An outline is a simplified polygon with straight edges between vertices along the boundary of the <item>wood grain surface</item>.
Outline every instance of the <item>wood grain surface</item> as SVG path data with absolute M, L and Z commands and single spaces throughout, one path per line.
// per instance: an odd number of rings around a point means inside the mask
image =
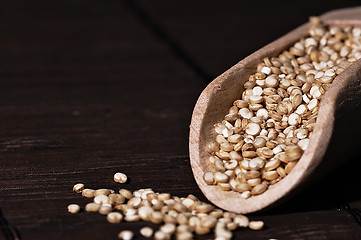
M 195 182 L 190 167 L 188 151 L 188 136 L 191 114 L 198 96 L 209 81 L 249 54 L 306 21 L 309 15 L 317 15 L 332 9 L 357 5 L 358 1 L 346 1 L 328 4 L 309 1 L 298 6 L 296 12 L 293 2 L 281 4 L 261 4 L 239 1 L 204 1 L 82 0 L 44 1 L 6 0 L 0 2 L 0 203 L 0 239 L 117 239 L 117 233 L 124 229 L 132 229 L 140 240 L 139 229 L 143 226 L 159 227 L 145 222 L 108 224 L 104 216 L 82 212 L 76 215 L 68 213 L 66 208 L 69 203 L 87 204 L 88 200 L 72 192 L 73 184 L 80 182 L 91 188 L 108 187 L 116 190 L 123 187 L 133 190 L 150 187 L 156 191 L 185 196 L 190 193 L 206 201 Z M 248 217 L 265 221 L 266 229 L 257 232 L 243 229 L 234 232 L 234 239 L 361 239 L 360 215 L 361 197 L 359 186 L 360 153 L 346 164 L 278 208 Z M 128 174 L 130 181 L 122 187 L 111 178 L 117 170 Z M 212 239 L 213 235 L 209 234 L 196 239 Z M 358 137 L 346 141 L 359 141 Z

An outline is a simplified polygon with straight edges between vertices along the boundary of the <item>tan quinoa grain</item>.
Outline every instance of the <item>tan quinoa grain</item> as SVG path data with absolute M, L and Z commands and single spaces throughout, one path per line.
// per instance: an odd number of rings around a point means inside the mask
M 263 228 L 264 224 L 264 222 L 262 221 L 250 221 L 249 224 L 249 228 L 253 230 L 261 230 Z
M 134 235 L 135 234 L 131 231 L 127 230 L 125 230 L 121 231 L 118 235 L 118 238 L 121 239 L 125 240 L 129 240 L 133 239 Z
M 91 198 L 95 197 L 95 190 L 91 189 L 83 189 L 81 193 L 83 194 L 81 195 L 87 198 Z
M 84 188 L 84 184 L 80 183 L 76 184 L 73 186 L 73 191 L 77 193 L 81 193 L 82 192 Z
M 154 232 L 152 228 L 148 227 L 144 227 L 140 229 L 140 234 L 145 237 L 148 238 L 152 237 L 153 236 L 153 232 Z
M 111 223 L 120 223 L 122 221 L 123 217 L 123 215 L 121 213 L 117 212 L 109 212 L 107 215 L 107 221 Z
M 100 205 L 96 203 L 92 203 L 94 202 L 86 204 L 85 209 L 87 212 L 98 212 L 98 211 L 100 207 Z

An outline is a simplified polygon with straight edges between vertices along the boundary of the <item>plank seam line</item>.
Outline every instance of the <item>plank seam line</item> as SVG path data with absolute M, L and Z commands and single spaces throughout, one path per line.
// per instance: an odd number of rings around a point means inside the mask
M 8 222 L 4 216 L 1 209 L 0 210 L 0 228 L 2 232 L 5 239 L 10 240 L 20 240 L 20 235 L 17 229 L 9 225 Z
M 170 36 L 170 34 L 158 24 L 156 22 L 146 11 L 133 0 L 121 0 L 140 22 L 146 26 L 153 34 L 166 44 L 169 49 L 182 61 L 197 75 L 201 78 L 208 83 L 212 81 L 214 77 L 209 74 L 200 64 L 198 64 L 176 40 Z
M 353 217 L 356 222 L 361 228 L 361 210 L 357 208 L 353 208 L 347 203 L 346 203 L 341 206 L 341 209 L 346 211 Z

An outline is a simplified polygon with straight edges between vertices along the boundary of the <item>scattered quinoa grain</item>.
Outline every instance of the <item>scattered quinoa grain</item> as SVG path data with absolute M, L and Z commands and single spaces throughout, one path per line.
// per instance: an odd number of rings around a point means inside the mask
M 133 195 L 129 190 L 125 189 L 120 189 L 119 192 L 124 198 L 129 199 L 133 198 L 134 197 Z
M 82 192 L 84 188 L 84 184 L 80 183 L 76 184 L 73 186 L 73 191 L 77 193 L 81 193 Z
M 123 183 L 127 182 L 128 176 L 123 173 L 118 172 L 114 174 L 114 181 L 118 183 Z
M 94 202 L 95 203 L 101 205 L 108 202 L 109 199 L 108 196 L 104 195 L 99 195 L 95 196 L 93 200 Z
M 85 211 L 90 212 L 98 212 L 98 211 L 100 207 L 100 205 L 96 203 L 88 203 L 87 205 L 86 203 L 85 210 Z
M 83 189 L 81 193 L 83 194 L 81 195 L 87 198 L 91 198 L 95 197 L 95 190 L 91 189 Z
M 106 195 L 106 196 L 110 194 L 111 194 L 111 190 L 107 189 L 97 189 L 96 191 L 95 189 L 94 196 L 102 195 Z
M 187 231 L 182 231 L 184 232 L 177 233 L 176 238 L 178 240 L 192 240 L 193 238 L 193 234 L 191 232 Z
M 263 228 L 264 224 L 264 222 L 262 221 L 250 221 L 249 224 L 249 228 L 253 230 L 261 230 Z
M 106 215 L 110 213 L 113 209 L 112 210 L 112 206 L 107 204 L 107 205 L 104 204 L 100 206 L 99 211 L 98 209 L 99 214 Z
M 186 197 L 181 197 L 173 196 L 168 193 L 156 193 L 151 188 L 135 190 L 133 193 L 126 189 L 119 190 L 119 194 L 110 189 L 89 190 L 89 192 L 94 192 L 98 191 L 100 194 L 94 197 L 93 202 L 86 204 L 85 209 L 86 212 L 96 212 L 106 216 L 107 221 L 114 224 L 122 222 L 123 218 L 126 222 L 147 221 L 157 224 L 162 224 L 159 229 L 153 235 L 153 229 L 149 227 L 144 227 L 140 230 L 140 234 L 144 237 L 158 239 L 172 239 L 172 235 L 177 239 L 193 239 L 193 234 L 203 235 L 214 231 L 217 239 L 230 239 L 233 235 L 231 231 L 235 230 L 240 227 L 249 227 L 255 229 L 260 228 L 259 223 L 254 221 L 251 223 L 246 216 L 224 211 L 216 208 L 212 205 L 201 201 L 191 193 Z M 119 239 L 132 239 L 134 236 L 133 231 L 125 230 L 118 234 Z M 79 212 L 80 206 L 75 204 L 68 205 L 69 212 Z M 260 172 L 250 172 L 248 177 L 259 176 Z M 243 193 L 251 194 L 249 190 Z M 236 171 L 238 175 L 241 172 Z M 84 197 L 88 197 L 86 193 Z
M 68 208 L 68 212 L 73 213 L 78 213 L 81 209 L 79 205 L 77 204 L 71 204 L 66 208 Z
M 134 236 L 134 233 L 132 231 L 126 230 L 121 231 L 118 235 L 118 238 L 124 240 L 132 240 Z
M 154 239 L 157 240 L 169 240 L 170 238 L 169 234 L 165 233 L 161 231 L 156 231 L 154 235 Z
M 153 229 L 149 227 L 144 227 L 140 229 L 140 234 L 145 237 L 148 238 L 152 237 L 153 235 Z
M 111 223 L 120 223 L 122 221 L 123 217 L 121 213 L 117 212 L 109 212 L 107 215 L 107 221 Z

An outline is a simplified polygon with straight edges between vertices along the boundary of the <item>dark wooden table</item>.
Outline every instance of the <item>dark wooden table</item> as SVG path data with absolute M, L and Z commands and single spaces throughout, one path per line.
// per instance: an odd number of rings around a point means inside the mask
M 332 9 L 357 5 L 359 1 L 340 1 L 336 3 L 309 1 L 276 3 L 272 1 L 265 3 L 237 1 L 200 1 L 92 0 L 35 1 L 5 0 L 0 2 L 0 209 L 1 239 L 117 239 L 117 233 L 124 229 L 132 229 L 140 239 L 138 231 L 146 222 L 108 224 L 104 216 L 82 212 L 74 215 L 67 213 L 67 204 L 77 203 L 83 206 L 89 201 L 72 191 L 73 184 L 80 182 L 91 188 L 121 188 L 111 178 L 116 171 L 126 172 L 130 180 L 125 187 L 131 190 L 150 187 L 159 192 L 168 192 L 181 197 L 191 193 L 206 201 L 194 181 L 189 162 L 188 145 L 188 133 L 192 109 L 202 89 L 215 77 L 252 52 L 308 20 L 308 16 L 317 15 Z M 346 165 L 321 180 L 288 202 L 271 211 L 250 215 L 251 219 L 265 220 L 266 228 L 257 232 L 245 229 L 234 231 L 236 239 L 361 239 L 360 213 L 361 205 L 361 193 L 359 185 L 360 153 Z M 212 239 L 213 235 L 204 235 L 196 239 Z

